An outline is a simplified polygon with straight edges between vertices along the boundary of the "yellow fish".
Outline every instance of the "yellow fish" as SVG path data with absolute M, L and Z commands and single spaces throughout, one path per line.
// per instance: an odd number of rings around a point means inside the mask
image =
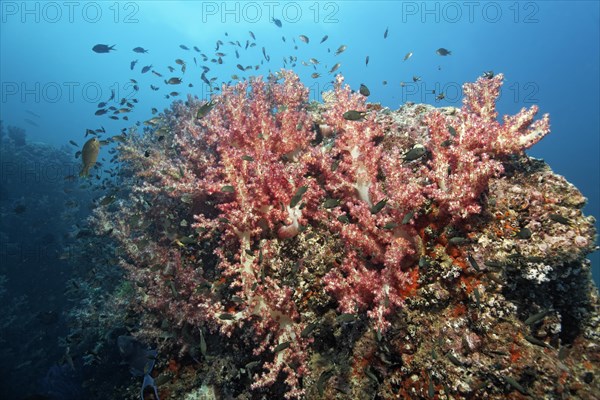
M 82 151 L 82 159 L 83 163 L 82 168 L 79 175 L 81 177 L 87 177 L 89 174 L 89 170 L 96 164 L 100 146 L 100 141 L 95 137 L 87 141 L 84 145 Z

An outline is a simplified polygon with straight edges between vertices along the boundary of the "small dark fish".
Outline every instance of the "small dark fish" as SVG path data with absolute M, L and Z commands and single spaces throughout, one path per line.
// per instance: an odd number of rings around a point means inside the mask
M 469 242 L 469 240 L 468 239 L 463 237 L 456 236 L 451 238 L 448 241 L 448 243 L 454 246 L 457 246 L 462 245 Z
M 365 63 L 366 66 L 368 66 L 369 62 L 369 56 L 366 56 Z
M 334 376 L 334 372 L 333 369 L 330 369 L 323 372 L 322 372 L 317 381 L 316 385 L 318 392 L 320 396 L 324 396 L 323 395 L 325 391 L 325 386 L 329 379 Z
M 307 338 L 314 330 L 317 326 L 317 324 L 313 322 L 314 323 L 310 323 L 302 330 L 301 335 L 302 338 Z
M 256 40 L 255 34 L 251 31 L 249 31 L 249 33 L 253 40 Z
M 490 70 L 491 71 L 484 71 L 484 74 L 483 72 L 482 77 L 489 79 L 492 79 L 494 76 L 494 72 Z
M 413 53 L 411 52 L 410 52 L 406 54 L 403 60 L 403 61 L 407 61 L 408 59 L 412 57 Z
M 139 60 L 133 60 L 135 61 L 131 61 L 130 65 L 130 69 L 133 70 L 138 61 Z
M 293 208 L 301 201 L 303 195 L 304 195 L 308 188 L 307 186 L 302 186 L 297 189 L 297 190 L 290 202 L 290 207 Z
M 111 51 L 112 50 L 117 50 L 113 48 L 116 46 L 114 45 L 110 46 L 103 44 L 95 44 L 97 45 L 93 46 L 92 50 L 97 53 L 107 53 Z
M 272 18 L 272 21 L 276 26 L 281 28 L 282 27 L 282 23 L 281 20 L 274 18 Z
M 30 119 L 26 118 L 25 117 L 24 121 L 29 124 L 35 127 L 38 127 L 39 125 L 37 123 Z
M 548 344 L 541 340 L 529 335 L 524 335 L 524 338 L 529 342 L 535 345 L 542 347 L 550 347 Z
M 397 225 L 399 224 L 392 222 L 388 223 L 383 226 L 383 229 L 388 230 L 392 230 L 399 226 Z
M 321 76 L 320 74 L 315 72 L 316 73 L 312 73 L 311 76 L 314 79 L 316 79 L 320 77 Z
M 69 143 L 74 146 L 79 148 L 79 146 L 75 141 L 71 140 L 69 140 Z
M 193 48 L 196 52 L 200 53 L 200 50 L 197 46 L 193 46 Z
M 550 309 L 545 309 L 535 314 L 531 315 L 526 319 L 524 323 L 527 325 L 531 325 L 541 320 L 547 316 L 551 311 Z
M 367 377 L 377 384 L 379 384 L 379 381 L 377 377 L 374 373 L 370 365 L 368 365 L 364 368 L 364 372 Z
M 436 50 L 436 53 L 441 56 L 444 56 L 451 55 L 451 51 L 448 50 L 444 48 L 440 48 Z
M 277 353 L 290 347 L 291 342 L 289 341 L 285 342 L 283 342 L 277 345 L 273 350 L 274 353 Z
M 472 267 L 474 269 L 479 272 L 481 271 L 481 270 L 478 264 L 474 258 L 469 254 L 468 256 L 467 254 L 467 259 Z
M 342 313 L 344 314 L 341 314 L 336 317 L 336 321 L 339 323 L 347 323 L 354 322 L 356 319 L 357 318 L 355 314 L 346 313 Z
M 531 238 L 532 234 L 531 230 L 529 228 L 525 227 L 524 227 L 519 230 L 516 235 L 518 238 L 526 240 L 527 239 Z
M 389 30 L 389 28 L 386 28 L 386 29 L 383 36 L 385 40 L 387 38 Z
M 413 82 L 417 82 L 421 80 L 421 77 L 419 76 L 413 76 L 412 78 Z
M 481 295 L 477 287 L 476 286 L 473 290 L 474 296 L 476 300 L 476 304 L 478 308 L 479 307 L 481 302 Z
M 446 356 L 454 365 L 459 366 L 463 366 L 463 363 L 453 354 L 449 352 Z
M 248 363 L 243 367 L 247 370 L 249 370 L 261 364 L 261 362 L 259 361 L 252 361 Z
M 335 54 L 336 56 L 344 52 L 347 48 L 347 46 L 346 45 L 342 45 L 336 50 Z
M 527 390 L 518 382 L 513 378 L 508 376 L 502 375 L 500 376 L 512 387 L 517 390 L 524 395 L 528 395 L 529 394 Z
M 115 201 L 117 197 L 114 195 L 107 195 L 109 196 L 105 196 L 99 203 L 100 206 L 106 206 L 111 204 Z
M 436 100 L 439 101 L 443 100 L 445 98 L 445 94 L 444 93 L 440 93 L 436 96 Z
M 359 90 L 359 93 L 364 96 L 367 97 L 370 95 L 370 89 L 369 91 L 368 87 L 361 83 Z
M 201 119 L 205 116 L 211 111 L 215 104 L 213 101 L 209 101 L 202 105 L 198 110 L 196 116 L 197 119 Z
M 166 85 L 167 84 L 176 85 L 181 83 L 182 81 L 181 79 L 176 77 L 173 77 L 168 80 L 165 80 Z
M 150 66 L 146 66 L 142 68 L 141 73 L 143 73 L 141 74 L 146 73 L 151 70 L 152 66 L 153 65 L 148 65 Z
M 350 223 L 350 220 L 347 215 L 344 214 L 337 217 L 337 219 L 338 221 L 343 223 L 346 224 Z
M 327 40 L 328 39 L 328 35 L 326 35 L 321 39 L 320 44 L 321 44 Z
M 222 320 L 233 320 L 234 318 L 235 317 L 231 314 L 227 313 L 222 313 L 224 314 L 220 314 L 218 318 Z
M 383 199 L 371 207 L 370 211 L 372 215 L 376 214 L 382 210 L 385 206 L 388 200 L 387 199 Z
M 201 74 L 201 79 L 206 85 L 210 86 L 210 82 L 206 77 L 205 73 Z
M 160 88 L 153 85 L 150 85 L 150 88 L 154 91 L 158 91 L 159 89 Z
M 95 114 L 97 116 L 103 115 L 107 113 L 107 110 L 105 109 L 100 109 L 96 111 Z
M 401 222 L 402 225 L 406 225 L 407 224 L 411 221 L 415 214 L 415 210 L 411 210 L 413 211 L 409 211 L 403 218 Z
M 340 63 L 336 63 L 331 69 L 329 72 L 329 73 L 333 73 L 334 72 L 338 69 L 339 69 L 341 65 Z
M 340 200 L 339 199 L 330 198 L 326 199 L 322 206 L 327 209 L 331 209 L 336 207 L 340 204 Z
M 348 110 L 350 111 L 346 111 L 343 115 L 343 118 L 350 121 L 357 121 L 361 120 L 365 117 L 366 113 L 366 111 Z
M 151 71 L 151 72 L 158 77 L 162 77 L 163 75 L 154 70 Z
M 416 160 L 420 158 L 425 155 L 426 151 L 426 149 L 423 145 L 419 144 L 417 144 L 403 156 L 405 162 L 408 162 Z
M 305 43 L 308 44 L 309 42 L 309 38 L 305 35 L 299 35 L 299 39 Z
M 187 46 L 183 45 L 179 45 L 180 48 L 184 50 L 189 50 L 189 48 Z
M 230 185 L 226 185 L 221 188 L 221 190 L 222 192 L 227 193 L 233 193 L 235 192 L 235 188 L 232 186 Z
M 36 118 L 41 118 L 40 116 L 33 112 L 29 110 L 25 110 L 26 112 L 27 113 L 31 115 Z
M 148 50 L 141 47 L 135 47 L 133 50 L 134 52 L 139 53 L 148 53 Z
M 570 224 L 569 220 L 565 217 L 559 214 L 556 214 L 552 213 L 554 214 L 549 214 L 549 218 L 553 221 L 564 225 L 570 225 Z

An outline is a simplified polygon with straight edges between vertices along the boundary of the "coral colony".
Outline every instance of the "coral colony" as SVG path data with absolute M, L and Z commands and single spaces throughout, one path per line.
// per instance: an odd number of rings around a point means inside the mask
M 489 378 L 465 382 L 460 368 L 484 369 L 469 360 L 469 355 L 491 345 L 489 335 L 497 334 L 499 343 L 517 328 L 493 331 L 498 318 L 516 315 L 502 292 L 510 273 L 499 274 L 492 267 L 513 265 L 513 281 L 539 284 L 559 279 L 545 260 L 551 253 L 557 266 L 559 249 L 545 239 L 561 237 L 563 249 L 572 246 L 570 269 L 590 269 L 581 260 L 594 249 L 592 221 L 581 216 L 582 197 L 575 189 L 527 188 L 526 176 L 553 176 L 554 185 L 567 185 L 523 154 L 549 132 L 548 114 L 535 121 L 536 105 L 498 122 L 495 104 L 504 76 L 483 77 L 465 87 L 462 109 L 409 104 L 394 112 L 366 102 L 365 96 L 351 90 L 338 74 L 334 90 L 323 95 L 324 103 L 308 103 L 308 90 L 294 73 L 284 70 L 264 80 L 260 78 L 226 87 L 208 103 L 190 97 L 150 122 L 151 134 L 132 133 L 118 148 L 129 196 L 95 212 L 97 234 L 110 234 L 121 244 L 121 263 L 136 284 L 136 311 L 143 315 L 136 335 L 158 344 L 159 356 L 169 353 L 195 359 L 191 366 L 202 371 L 203 385 L 214 386 L 223 393 L 234 393 L 247 375 L 249 390 L 288 398 L 333 396 L 338 390 L 355 399 L 375 390 L 411 397 L 442 392 L 469 393 L 482 389 L 504 393 L 536 390 L 535 378 L 525 382 L 512 347 L 521 345 L 520 353 L 543 352 L 558 336 L 534 338 L 544 345 L 505 344 L 514 364 L 496 372 L 486 370 Z M 421 319 L 421 342 L 431 337 L 431 347 L 423 357 L 407 332 L 397 336 L 418 315 L 430 315 Z M 533 298 L 519 311 L 526 316 L 546 308 L 556 321 L 560 307 Z M 238 375 L 220 379 L 212 372 L 220 362 L 234 364 Z M 529 215 L 517 217 L 515 204 L 518 200 L 529 202 Z M 511 253 L 531 256 L 526 263 L 509 263 Z M 480 317 L 470 329 L 465 322 L 478 309 Z M 434 367 L 441 357 L 448 365 L 444 374 Z M 345 355 L 326 355 L 332 338 L 338 341 L 330 347 Z M 564 198 L 578 197 L 568 209 Z M 492 190 L 515 190 L 514 196 Z M 162 398 L 169 385 L 159 386 Z M 489 356 L 501 358 L 500 348 Z M 538 377 L 551 373 L 540 368 Z

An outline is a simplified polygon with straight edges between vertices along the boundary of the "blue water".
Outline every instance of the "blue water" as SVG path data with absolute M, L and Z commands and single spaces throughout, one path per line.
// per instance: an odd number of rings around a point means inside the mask
M 285 66 L 282 59 L 297 56 L 295 70 L 311 89 L 311 99 L 319 100 L 321 91 L 329 89 L 333 74 L 327 73 L 335 63 L 342 63 L 339 71 L 354 88 L 363 82 L 372 90 L 370 100 L 395 109 L 407 101 L 431 103 L 437 106 L 460 106 L 460 87 L 488 70 L 505 74 L 505 83 L 498 107 L 500 114 L 514 114 L 523 107 L 539 104 L 540 113 L 550 113 L 552 132 L 527 153 L 546 160 L 556 173 L 566 176 L 589 200 L 584 213 L 600 219 L 600 5 L 596 1 L 468 2 L 400 2 L 392 1 L 276 2 L 25 2 L 1 1 L 0 6 L 1 112 L 4 126 L 13 125 L 25 129 L 28 141 L 64 146 L 72 139 L 80 146 L 84 141 L 85 129 L 107 128 L 107 137 L 128 126 L 151 117 L 151 106 L 161 110 L 173 100 L 164 96 L 175 89 L 183 99 L 188 92 L 207 99 L 210 93 L 200 79 L 200 64 L 211 67 L 207 77 L 218 77 L 217 84 L 231 80 L 233 74 L 243 77 L 275 71 Z M 114 89 L 116 98 L 139 99 L 127 122 L 94 115 L 98 103 L 107 100 Z M 203 62 L 194 45 L 210 58 L 214 57 L 216 40 L 222 40 L 223 64 Z M 175 59 L 184 59 L 188 66 L 181 85 L 165 85 L 163 79 L 180 75 Z M 600 282 L 600 254 L 591 254 L 595 282 Z M 104 55 L 91 50 L 97 43 L 115 45 L 116 50 Z M 244 49 L 250 30 L 256 35 L 256 47 Z M 163 74 L 163 78 L 139 71 L 146 65 Z M 259 70 L 241 72 L 237 65 L 260 65 Z M 310 58 L 318 59 L 317 69 L 300 64 Z M 240 41 L 239 60 L 228 41 Z M 440 46 L 453 52 L 444 58 L 435 53 Z M 447 93 L 445 100 L 437 101 L 431 91 Z M 131 50 L 138 45 L 150 51 L 146 54 L 137 54 Z M 333 54 L 340 45 L 347 45 L 347 50 L 338 56 Z M 141 91 L 134 92 L 130 78 L 136 79 Z M 25 176 L 24 187 L 37 184 Z M 307 44 L 298 39 L 301 34 L 311 39 Z M 262 46 L 270 57 L 270 62 L 264 61 Z M 281 28 L 270 21 L 274 17 L 282 22 Z M 414 75 L 422 77 L 416 85 L 411 82 Z M 312 72 L 320 72 L 321 78 L 311 79 Z M 135 69 L 130 71 L 130 62 L 137 59 Z M 402 61 L 408 52 L 414 53 L 408 61 Z M 150 83 L 161 88 L 152 92 Z M 177 68 L 170 74 L 167 65 Z

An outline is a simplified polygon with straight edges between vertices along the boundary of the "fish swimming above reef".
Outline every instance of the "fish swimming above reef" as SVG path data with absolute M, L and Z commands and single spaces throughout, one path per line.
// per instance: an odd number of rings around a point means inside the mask
M 362 84 L 360 84 L 359 93 L 364 96 L 367 97 L 370 95 L 370 91 L 366 85 Z
M 87 141 L 84 145 L 82 149 L 82 162 L 83 162 L 81 171 L 79 175 L 81 177 L 86 177 L 89 175 L 89 171 L 95 164 L 98 156 L 100 145 L 99 141 L 95 136 Z
M 149 349 L 141 342 L 130 336 L 121 335 L 117 339 L 117 343 L 119 351 L 123 359 L 128 365 L 131 373 L 135 376 L 143 376 L 143 381 L 141 391 L 141 400 L 144 400 L 144 389 L 149 386 L 153 388 L 156 399 L 159 400 L 158 391 L 155 383 L 153 379 L 150 375 L 156 361 L 157 351 Z
M 92 50 L 97 53 L 108 53 L 112 50 L 114 50 L 115 45 L 110 46 L 103 44 L 95 44 L 97 45 L 93 46 Z
M 436 53 L 441 56 L 444 56 L 451 55 L 451 51 L 448 50 L 444 48 L 440 48 L 436 50 Z
M 347 46 L 345 45 L 340 45 L 338 49 L 336 50 L 335 54 L 336 56 L 344 52 L 347 48 Z

